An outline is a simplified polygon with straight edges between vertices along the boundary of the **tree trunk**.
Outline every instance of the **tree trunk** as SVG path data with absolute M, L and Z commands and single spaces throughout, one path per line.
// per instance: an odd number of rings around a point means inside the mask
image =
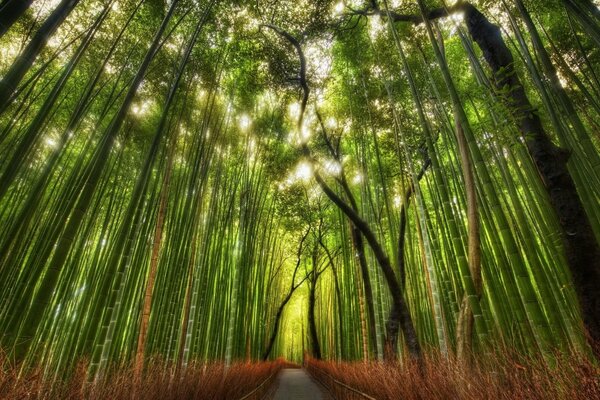
M 33 0 L 7 0 L 2 6 L 0 10 L 0 39 L 16 21 L 20 17 L 25 13 L 30 6 Z
M 0 83 L 0 113 L 2 113 L 10 103 L 12 95 L 36 58 L 45 47 L 48 40 L 51 36 L 79 2 L 79 0 L 62 0 L 61 2 L 39 29 L 32 38 L 26 47 L 6 73 Z
M 480 298 L 482 287 L 480 241 L 480 230 L 477 206 L 475 176 L 467 141 L 465 137 L 458 117 L 456 115 L 455 120 L 457 141 L 459 149 L 462 172 L 465 184 L 467 207 L 468 235 L 468 262 L 477 297 Z M 457 356 L 465 365 L 470 366 L 472 361 L 472 348 L 474 325 L 474 320 L 473 311 L 469 305 L 468 296 L 465 292 L 459 313 L 459 321 L 458 326 L 462 329 L 457 329 Z
M 309 330 L 311 342 L 311 347 L 312 357 L 318 360 L 322 359 L 319 340 L 317 330 L 315 316 L 316 294 L 316 290 L 319 274 L 313 269 L 309 294 L 309 307 L 308 312 L 309 326 Z M 312 268 L 317 268 L 314 264 Z
M 328 186 L 319 173 L 315 170 L 314 177 L 318 184 L 329 199 L 350 219 L 353 224 L 362 234 L 373 251 L 375 257 L 384 275 L 393 300 L 393 304 L 387 328 L 388 343 L 394 344 L 391 355 L 396 358 L 396 343 L 400 327 L 402 328 L 410 355 L 421 363 L 421 349 L 411 316 L 404 300 L 402 291 L 387 254 L 368 224 L 358 213 L 355 206 L 350 206 Z M 295 48 L 300 60 L 299 82 L 303 93 L 297 125 L 297 131 L 301 132 L 306 107 L 310 91 L 306 78 L 306 60 L 300 42 L 287 32 L 273 25 L 266 25 L 291 43 Z M 303 143 L 301 149 L 302 154 L 313 162 L 313 158 L 310 149 L 307 144 Z M 346 191 L 347 185 L 344 178 L 343 182 Z
M 359 229 L 367 241 L 372 250 L 385 278 L 392 296 L 392 309 L 390 313 L 390 318 L 386 326 L 386 358 L 391 361 L 397 357 L 397 349 L 396 345 L 399 335 L 400 328 L 402 329 L 409 352 L 415 359 L 421 360 L 421 349 L 411 316 L 402 294 L 400 286 L 388 257 L 381 245 L 367 223 L 328 186 L 320 175 L 321 174 L 315 172 L 315 179 L 324 192 L 337 207 L 351 220 L 355 227 Z
M 40 136 L 45 133 L 44 128 L 51 111 L 76 67 L 110 11 L 109 3 L 104 9 L 100 12 L 93 25 L 85 37 L 64 69 L 35 117 L 21 136 L 20 141 L 13 151 L 13 155 L 6 165 L 4 172 L 0 178 L 0 199 L 4 198 L 11 184 L 17 176 L 20 169 L 28 160 L 30 154 L 38 143 Z
M 264 361 L 268 360 L 276 339 L 280 322 L 283 312 L 284 308 L 291 298 L 291 294 L 289 294 L 280 305 L 276 314 L 273 329 L 268 342 L 267 346 L 263 355 L 262 360 Z
M 541 179 L 548 192 L 551 203 L 556 213 L 563 232 L 562 238 L 569 267 L 581 309 L 583 321 L 596 355 L 600 357 L 600 352 L 595 345 L 600 342 L 600 275 L 600 248 L 595 237 L 572 178 L 567 168 L 569 152 L 554 145 L 545 131 L 537 113 L 527 98 L 524 88 L 514 68 L 514 59 L 501 36 L 499 28 L 491 23 L 472 5 L 464 4 L 460 7 L 465 13 L 465 18 L 470 35 L 482 50 L 484 56 L 494 75 L 496 88 L 505 96 L 505 100 L 519 128 L 528 150 L 538 170 Z
M 173 151 L 170 149 L 166 173 L 164 178 L 160 196 L 160 204 L 155 228 L 153 238 L 153 245 L 149 271 L 147 279 L 138 338 L 134 369 L 134 382 L 137 384 L 141 383 L 144 364 L 144 355 L 151 310 L 154 286 L 156 278 L 159 257 L 162 240 L 162 236 L 167 206 L 168 192 L 172 167 L 172 161 Z
M 368 266 L 365 254 L 364 242 L 360 232 L 354 225 L 351 225 L 352 242 L 356 253 L 355 255 L 358 260 L 359 265 L 363 282 L 364 296 L 367 308 L 368 336 L 371 348 L 377 352 L 377 342 L 375 320 L 375 312 L 372 287 Z

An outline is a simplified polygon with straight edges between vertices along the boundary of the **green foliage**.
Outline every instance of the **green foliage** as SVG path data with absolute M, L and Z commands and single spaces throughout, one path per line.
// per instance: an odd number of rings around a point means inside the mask
M 44 364 L 47 376 L 60 375 L 80 357 L 91 356 L 93 372 L 100 374 L 109 361 L 130 362 L 137 348 L 144 303 L 152 304 L 145 355 L 156 354 L 182 367 L 193 360 L 261 358 L 281 299 L 289 288 L 300 238 L 308 227 L 324 226 L 323 249 L 311 235 L 313 248 L 300 254 L 301 271 L 314 271 L 311 250 L 324 263 L 330 250 L 333 261 L 315 286 L 317 325 L 324 358 L 376 358 L 393 299 L 371 248 L 365 251 L 374 297 L 374 312 L 365 307 L 364 284 L 349 219 L 327 200 L 313 178 L 315 170 L 345 202 L 353 195 L 357 210 L 392 261 L 395 275 L 403 259 L 404 294 L 421 343 L 430 349 L 447 340 L 451 352 L 455 351 L 458 316 L 463 294 L 468 292 L 468 218 L 454 112 L 461 107 L 469 126 L 469 156 L 473 158 L 481 232 L 483 290 L 480 301 L 491 344 L 510 345 L 525 353 L 549 353 L 551 348 L 587 352 L 578 305 L 560 239 L 560 226 L 519 130 L 509 100 L 513 86 L 494 91 L 491 71 L 459 16 L 438 20 L 434 28 L 443 44 L 443 66 L 422 23 L 390 22 L 386 16 L 349 15 L 371 2 L 347 2 L 341 13 L 335 1 L 240 1 L 179 0 L 169 20 L 170 1 L 116 1 L 46 114 L 42 108 L 106 1 L 82 1 L 44 46 L 0 118 L 0 306 L 1 346 L 29 362 Z M 522 24 L 516 11 L 491 1 L 473 2 L 493 21 L 499 23 L 515 59 L 514 70 L 550 136 L 573 150 L 569 165 L 595 233 L 600 237 L 598 134 L 600 115 L 599 52 L 579 19 L 556 2 L 526 1 L 559 74 L 576 113 L 574 117 L 551 87 L 527 34 L 514 31 Z M 0 39 L 0 75 L 4 75 L 51 10 L 41 0 Z M 273 354 L 300 358 L 307 334 L 305 290 L 303 286 L 285 313 Z M 300 61 L 291 43 L 262 24 L 276 24 L 297 38 L 306 54 L 311 91 L 302 132 L 297 132 Z M 418 14 L 416 1 L 390 2 L 399 14 Z M 167 19 L 156 53 L 147 53 L 163 19 Z M 185 50 L 197 27 L 200 31 L 186 61 Z M 43 121 L 30 137 L 25 135 L 36 117 Z M 131 87 L 138 71 L 144 72 L 138 87 Z M 375 321 L 375 336 L 368 333 L 367 320 Z M 16 168 L 9 167 L 14 154 L 22 155 Z M 156 267 L 156 282 L 148 279 L 152 264 Z M 475 351 L 485 351 L 486 344 L 475 340 Z M 111 137 L 108 133 L 116 120 L 120 125 Z M 538 320 L 533 320 L 531 309 L 539 306 Z M 147 70 L 140 69 L 145 56 L 150 58 Z M 552 344 L 539 338 L 549 331 Z M 129 104 L 126 99 L 128 89 L 135 93 Z M 303 150 L 306 141 L 313 159 Z

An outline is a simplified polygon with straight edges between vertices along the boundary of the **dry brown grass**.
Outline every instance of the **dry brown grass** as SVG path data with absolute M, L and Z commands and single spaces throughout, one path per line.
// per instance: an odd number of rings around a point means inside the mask
M 469 371 L 455 360 L 445 360 L 438 356 L 427 355 L 422 373 L 415 363 L 406 362 L 394 365 L 379 363 L 339 363 L 310 360 L 306 360 L 306 367 L 310 373 L 327 386 L 336 399 L 343 400 L 364 398 L 333 382 L 331 377 L 379 400 L 444 399 L 463 399 L 467 400 L 494 399 L 533 399 L 548 400 L 552 399 L 583 400 L 600 399 L 600 369 L 582 357 L 561 355 L 556 357 L 556 366 L 549 367 L 540 359 L 523 357 L 516 354 L 491 355 Z
M 54 399 L 77 400 L 81 399 L 148 400 L 195 399 L 199 400 L 240 399 L 255 390 L 261 383 L 266 382 L 247 399 L 249 400 L 262 398 L 268 390 L 280 368 L 292 366 L 281 360 L 257 363 L 236 363 L 225 369 L 224 363 L 193 363 L 186 368 L 178 381 L 174 380 L 174 368 L 158 360 L 151 360 L 136 393 L 133 370 L 129 367 L 114 368 L 99 385 L 87 382 L 87 363 L 82 362 L 67 380 L 51 382 L 43 378 L 41 370 L 33 370 L 19 377 L 18 369 L 0 358 L 0 400 L 33 399 Z

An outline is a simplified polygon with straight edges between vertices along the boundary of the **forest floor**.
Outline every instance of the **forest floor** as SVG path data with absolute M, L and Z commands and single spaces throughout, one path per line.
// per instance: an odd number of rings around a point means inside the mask
M 267 362 L 235 362 L 228 367 L 222 362 L 190 362 L 177 379 L 174 366 L 159 359 L 149 359 L 141 382 L 137 385 L 131 365 L 110 365 L 103 380 L 97 383 L 90 381 L 89 364 L 83 360 L 64 378 L 45 377 L 43 364 L 23 371 L 0 352 L 0 400 L 131 400 L 133 392 L 141 400 L 210 400 L 303 399 L 328 400 L 332 398 L 340 400 L 372 399 L 383 400 L 450 400 L 543 400 L 554 399 L 583 400 L 600 399 L 600 369 L 597 364 L 578 354 L 556 354 L 551 367 L 539 356 L 528 356 L 514 352 L 489 353 L 484 357 L 478 357 L 470 369 L 453 357 L 442 357 L 438 354 L 425 354 L 421 369 L 412 360 L 402 359 L 395 363 L 318 361 L 307 356 L 302 367 L 282 360 Z
M 311 378 L 309 374 L 304 369 L 290 368 L 281 369 L 276 382 L 276 389 L 273 399 L 276 400 L 325 400 L 329 398 L 321 388 L 321 386 Z
M 575 354 L 556 354 L 553 358 L 553 365 L 549 366 L 541 356 L 531 356 L 508 351 L 485 355 L 476 359 L 473 366 L 469 368 L 453 357 L 444 358 L 437 354 L 426 354 L 421 367 L 406 358 L 395 363 L 367 362 L 345 362 L 323 361 L 307 358 L 303 364 L 307 372 L 317 381 L 324 385 L 332 396 L 339 400 L 362 399 L 393 400 L 401 399 L 406 400 L 444 400 L 448 399 L 465 400 L 545 400 L 554 399 L 583 400 L 600 399 L 600 369 L 598 365 L 583 356 Z

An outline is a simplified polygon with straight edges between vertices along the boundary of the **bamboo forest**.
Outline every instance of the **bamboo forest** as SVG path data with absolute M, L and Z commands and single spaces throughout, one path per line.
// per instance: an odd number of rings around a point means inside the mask
M 0 0 L 0 399 L 600 399 L 600 0 Z

